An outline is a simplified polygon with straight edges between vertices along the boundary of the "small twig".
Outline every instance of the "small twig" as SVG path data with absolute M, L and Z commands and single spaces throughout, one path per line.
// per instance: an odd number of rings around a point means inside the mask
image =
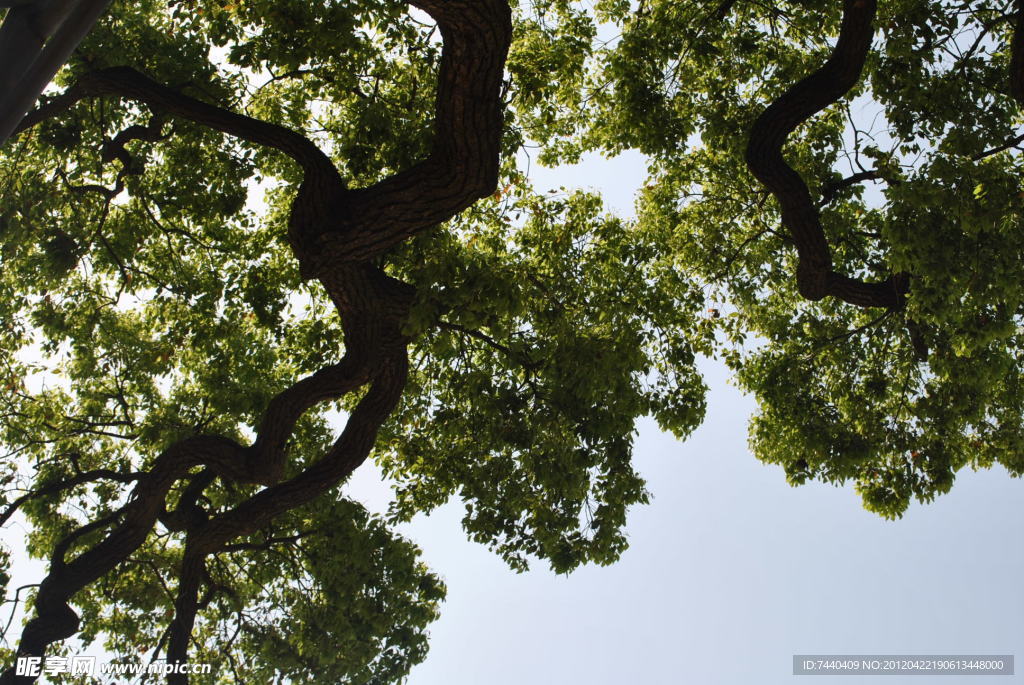
M 1014 147 L 1023 142 L 1024 142 L 1024 133 L 1006 141 L 1000 145 L 972 156 L 972 161 L 978 161 L 984 158 Z
M 4 601 L 9 601 L 13 603 L 12 610 L 7 622 L 2 631 L 0 631 L 0 641 L 7 643 L 6 635 L 12 623 L 17 610 L 17 607 L 20 602 L 20 593 L 24 590 L 34 587 L 38 587 L 40 583 L 34 583 L 30 584 L 26 584 L 16 588 L 14 599 Z

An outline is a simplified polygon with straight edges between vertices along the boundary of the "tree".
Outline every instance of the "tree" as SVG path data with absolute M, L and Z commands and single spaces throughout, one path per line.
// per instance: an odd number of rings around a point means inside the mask
M 650 0 L 633 11 L 624 3 L 610 4 L 622 37 L 577 72 L 580 94 L 557 98 L 543 112 L 555 124 L 537 126 L 551 161 L 576 159 L 582 151 L 638 148 L 651 157 L 652 176 L 639 202 L 640 225 L 670 232 L 675 267 L 707 285 L 712 316 L 705 322 L 732 368 L 741 386 L 758 397 L 760 411 L 751 424 L 751 447 L 760 460 L 782 465 L 793 484 L 812 479 L 855 483 L 867 507 L 889 517 L 899 517 L 914 497 L 925 502 L 950 488 L 957 470 L 1002 465 L 1015 477 L 1024 471 L 1021 369 L 1022 158 L 1021 107 L 1024 101 L 1024 9 L 1015 2 L 876 2 L 690 3 Z
M 3 157 L 5 444 L 12 446 L 3 477 L 9 489 L 4 521 L 20 511 L 33 525 L 28 549 L 51 559 L 16 654 L 40 657 L 65 637 L 105 635 L 120 656 L 148 652 L 174 663 L 246 659 L 249 677 L 385 683 L 398 679 L 425 654 L 424 628 L 434 616 L 444 588 L 416 559 L 415 549 L 338 493 L 345 479 L 371 452 L 401 486 L 393 517 L 404 518 L 459 494 L 467 503 L 466 529 L 521 569 L 533 555 L 564 572 L 585 561 L 610 562 L 623 550 L 625 509 L 647 496 L 629 461 L 632 421 L 649 412 L 682 436 L 700 422 L 704 391 L 683 333 L 699 297 L 665 262 L 656 237 L 601 214 L 599 200 L 582 193 L 538 198 L 511 162 L 499 167 L 500 152 L 518 148 L 521 134 L 502 127 L 503 70 L 512 32 L 509 8 L 500 0 L 423 0 L 412 13 L 404 3 L 119 4 L 95 27 L 58 78 L 59 89 L 23 120 Z M 247 183 L 269 187 L 262 218 L 247 207 Z M 344 412 L 345 428 L 334 440 L 324 414 L 331 408 Z M 33 681 L 8 669 L 4 682 Z
M 585 562 L 610 563 L 623 551 L 625 511 L 647 496 L 629 461 L 633 422 L 646 413 L 683 438 L 702 420 L 704 387 L 694 364 L 698 354 L 723 354 L 762 405 L 751 435 L 756 455 L 784 466 L 790 479 L 855 480 L 869 507 L 890 516 L 949 487 L 956 469 L 997 463 L 1021 472 L 1019 115 L 1024 74 L 1018 9 L 999 3 L 948 4 L 906 0 L 876 11 L 872 0 L 783 3 L 597 2 L 591 14 L 563 0 L 510 8 L 501 0 L 334 3 L 196 2 L 114 4 L 58 76 L 58 90 L 24 118 L 0 160 L 2 170 L 4 429 L 6 520 L 18 512 L 31 522 L 30 551 L 51 560 L 17 653 L 38 656 L 77 631 L 86 641 L 104 633 L 121 656 L 144 651 L 176 663 L 246 658 L 251 677 L 376 683 L 398 680 L 426 653 L 424 628 L 434 616 L 444 588 L 417 560 L 415 548 L 341 494 L 344 479 L 370 455 L 399 483 L 392 518 L 404 519 L 459 495 L 466 503 L 465 529 L 518 568 L 539 557 L 563 573 Z M 545 163 L 576 159 L 583 151 L 637 148 L 652 157 L 636 223 L 603 216 L 599 199 L 581 192 L 536 195 L 511 155 L 529 140 L 540 142 Z M 846 112 L 871 102 L 888 129 L 880 135 Z M 621 39 L 598 43 L 599 22 L 621 25 Z M 265 210 L 248 202 L 254 182 L 267 189 Z M 346 423 L 336 440 L 326 419 L 333 408 Z M 880 201 L 864 197 L 867 181 L 884 184 Z M 842 160 L 875 161 L 843 177 Z

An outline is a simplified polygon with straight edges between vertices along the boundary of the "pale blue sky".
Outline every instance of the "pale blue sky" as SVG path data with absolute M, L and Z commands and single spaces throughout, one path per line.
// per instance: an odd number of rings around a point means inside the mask
M 831 678 L 790 675 L 793 653 L 1015 654 L 1024 651 L 1024 553 L 1020 533 L 1024 517 L 1024 484 L 1000 471 L 963 474 L 952 493 L 927 506 L 913 506 L 904 519 L 891 523 L 863 510 L 853 490 L 816 484 L 791 489 L 778 469 L 758 463 L 746 448 L 746 422 L 754 403 L 728 385 L 720 366 L 705 365 L 712 389 L 707 422 L 683 445 L 645 421 L 640 425 L 636 461 L 654 496 L 653 503 L 633 510 L 628 526 L 630 549 L 614 567 L 584 569 L 562 578 L 539 566 L 527 574 L 515 574 L 483 547 L 466 541 L 459 527 L 462 506 L 453 504 L 406 527 L 403 532 L 423 546 L 426 561 L 449 585 L 449 598 L 431 632 L 431 655 L 412 675 L 410 685 L 588 684 L 593 685 L 704 683 L 819 683 Z M 869 678 L 846 676 L 840 682 L 901 682 L 899 677 Z M 944 676 L 941 683 L 977 682 L 978 678 Z M 1018 682 L 1015 677 L 998 677 L 999 682 Z

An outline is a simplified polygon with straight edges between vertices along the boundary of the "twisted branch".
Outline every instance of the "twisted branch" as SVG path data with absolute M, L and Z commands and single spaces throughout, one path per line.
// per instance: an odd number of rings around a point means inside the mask
M 815 302 L 829 295 L 862 307 L 901 308 L 904 302 L 909 280 L 905 274 L 897 274 L 880 283 L 869 283 L 835 272 L 830 248 L 821 224 L 820 215 L 800 174 L 787 164 L 782 154 L 782 148 L 788 137 L 799 125 L 841 98 L 858 82 L 873 36 L 872 22 L 876 8 L 876 0 L 844 0 L 843 17 L 838 41 L 830 57 L 822 67 L 793 86 L 771 104 L 752 125 L 746 156 L 747 164 L 754 176 L 772 192 L 780 204 L 782 221 L 790 233 L 798 251 L 797 283 L 800 295 Z
M 497 184 L 502 121 L 501 91 L 505 60 L 511 39 L 511 15 L 506 0 L 412 0 L 413 5 L 427 12 L 437 22 L 443 41 L 435 110 L 435 136 L 432 152 L 426 160 L 371 187 L 350 192 L 340 208 L 343 222 L 321 239 L 327 258 L 333 260 L 370 260 L 414 234 L 441 223 L 494 191 Z
M 176 92 L 129 68 L 107 69 L 84 76 L 74 87 L 24 118 L 19 130 L 61 113 L 86 96 L 117 96 L 146 104 L 156 113 L 182 117 L 216 130 L 284 152 L 302 167 L 304 174 L 290 216 L 289 237 L 303 273 L 320 279 L 342 317 L 346 357 L 289 387 L 270 402 L 250 448 L 217 436 L 193 437 L 170 446 L 140 478 L 127 505 L 110 516 L 82 527 L 59 544 L 35 602 L 36 615 L 26 626 L 17 654 L 41 657 L 50 643 L 75 634 L 79 619 L 68 603 L 77 592 L 112 570 L 143 543 L 159 518 L 187 532 L 173 622 L 168 633 L 168 656 L 171 661 L 185 661 L 207 557 L 237 538 L 252 534 L 278 516 L 329 491 L 368 458 L 380 427 L 398 403 L 407 378 L 407 339 L 401 331 L 414 296 L 413 288 L 388 276 L 370 260 L 417 232 L 446 220 L 494 190 L 497 179 L 501 132 L 500 85 L 511 32 L 510 11 L 505 0 L 417 0 L 414 4 L 434 16 L 444 37 L 436 108 L 435 143 L 428 159 L 367 189 L 348 191 L 331 161 L 311 141 L 289 129 L 246 117 Z M 278 483 L 286 464 L 284 446 L 300 415 L 315 405 L 368 385 L 369 389 L 353 411 L 341 435 L 325 455 L 291 479 Z M 208 517 L 195 503 L 215 476 L 230 482 L 254 482 L 269 486 L 229 510 Z M 177 511 L 164 510 L 169 490 L 198 465 L 205 470 L 192 477 Z M 77 538 L 114 525 L 104 538 L 68 561 L 65 553 Z M 35 678 L 17 677 L 8 668 L 0 683 L 30 683 Z M 173 675 L 170 683 L 187 683 L 187 676 Z
M 400 349 L 393 349 L 383 361 L 369 390 L 352 413 L 343 432 L 329 452 L 294 478 L 261 491 L 230 510 L 217 515 L 189 532 L 182 563 L 174 617 L 169 634 L 167 657 L 170 663 L 181 663 L 187 660 L 188 645 L 199 605 L 198 594 L 206 557 L 226 547 L 231 540 L 252 534 L 281 514 L 311 501 L 325 493 L 351 474 L 369 455 L 380 427 L 396 406 L 404 389 L 408 366 L 403 343 Z M 168 682 L 172 685 L 187 685 L 187 675 L 169 673 Z

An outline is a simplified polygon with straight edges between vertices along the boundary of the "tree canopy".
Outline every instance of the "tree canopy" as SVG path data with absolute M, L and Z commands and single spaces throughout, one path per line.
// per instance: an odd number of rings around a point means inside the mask
M 891 517 L 950 488 L 957 470 L 1002 464 L 1014 476 L 1024 470 L 1021 378 L 1023 10 L 1019 3 L 845 0 L 778 3 L 542 0 L 510 6 L 504 0 L 182 1 L 114 1 L 0 152 L 0 356 L 3 362 L 3 523 L 19 515 L 30 524 L 28 551 L 50 561 L 16 651 L 24 657 L 58 653 L 65 638 L 103 639 L 116 655 L 246 665 L 233 679 L 379 683 L 400 681 L 426 654 L 426 628 L 438 611 L 445 587 L 389 525 L 457 498 L 465 502 L 465 531 L 519 569 L 539 558 L 561 573 L 588 562 L 611 563 L 625 550 L 625 513 L 648 496 L 630 461 L 635 421 L 648 414 L 682 440 L 703 419 L 705 387 L 696 366 L 699 356 L 722 356 L 759 403 L 750 440 L 756 457 L 783 466 L 789 481 L 855 482 L 868 508 Z M 609 216 L 592 192 L 536 192 L 516 156 L 527 146 L 547 165 L 636 148 L 651 161 L 634 220 Z M 384 521 L 344 496 L 344 480 L 369 457 L 396 483 L 395 503 Z M 2 682 L 32 682 L 8 669 Z
M 707 292 L 730 311 L 714 325 L 741 386 L 756 395 L 760 409 L 751 426 L 751 449 L 763 461 L 782 464 L 792 483 L 813 479 L 855 483 L 868 509 L 898 517 L 914 498 L 924 501 L 948 490 L 958 469 L 1002 464 L 1013 476 L 1024 470 L 1021 371 L 1022 158 L 1020 154 L 1024 74 L 1020 3 L 891 2 L 854 1 L 841 3 L 788 3 L 775 7 L 736 2 L 712 7 L 649 2 L 625 20 L 622 40 L 602 60 L 611 88 L 598 84 L 582 138 L 587 145 L 613 151 L 630 144 L 651 155 L 653 176 L 640 201 L 640 223 L 672 227 L 676 267 L 707 285 Z

